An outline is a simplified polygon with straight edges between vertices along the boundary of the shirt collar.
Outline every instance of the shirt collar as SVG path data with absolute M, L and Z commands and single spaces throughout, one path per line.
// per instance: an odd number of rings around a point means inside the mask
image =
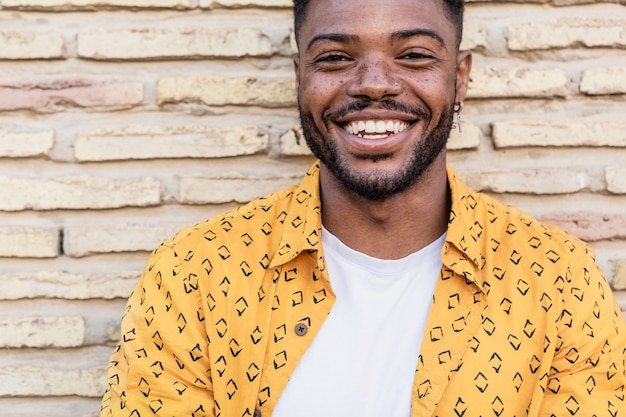
M 483 229 L 480 222 L 476 220 L 476 211 L 478 204 L 478 195 L 464 186 L 453 171 L 448 165 L 447 169 L 448 183 L 451 195 L 451 207 L 445 244 L 441 254 L 443 264 L 458 274 L 464 276 L 467 280 L 476 284 L 483 290 L 484 281 L 478 272 L 484 267 L 485 261 L 481 248 L 484 242 Z M 282 221 L 286 225 L 278 248 L 269 266 L 275 267 L 286 263 L 292 260 L 305 250 L 319 250 L 321 246 L 321 202 L 319 182 L 319 161 L 316 161 L 309 169 L 299 185 L 292 192 L 290 205 Z
M 446 239 L 442 253 L 442 260 L 444 265 L 461 275 L 478 286 L 481 290 L 485 291 L 483 274 L 479 273 L 484 267 L 486 260 L 484 254 L 486 235 L 480 219 L 485 218 L 488 222 L 489 216 L 494 214 L 479 201 L 480 196 L 463 185 L 453 170 L 447 166 L 448 183 L 451 197 L 451 208 Z
M 289 207 L 282 221 L 285 226 L 283 234 L 276 253 L 269 266 L 273 267 L 284 264 L 292 260 L 302 252 L 308 250 L 318 250 L 321 246 L 321 201 L 319 185 L 319 161 L 316 161 L 307 172 L 299 185 L 293 190 Z

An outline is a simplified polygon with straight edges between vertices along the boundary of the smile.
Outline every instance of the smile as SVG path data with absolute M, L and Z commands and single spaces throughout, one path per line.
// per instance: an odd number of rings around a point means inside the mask
M 353 121 L 346 124 L 342 128 L 349 133 L 367 139 L 376 139 L 385 138 L 393 134 L 396 134 L 408 128 L 409 123 L 391 120 L 361 120 L 359 121 Z

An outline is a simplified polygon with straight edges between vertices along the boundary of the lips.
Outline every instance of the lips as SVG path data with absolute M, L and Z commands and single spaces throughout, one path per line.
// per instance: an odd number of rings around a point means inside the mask
M 349 133 L 365 139 L 378 139 L 387 137 L 391 135 L 396 134 L 408 128 L 409 123 L 403 121 L 393 120 L 355 120 L 344 124 L 342 127 Z

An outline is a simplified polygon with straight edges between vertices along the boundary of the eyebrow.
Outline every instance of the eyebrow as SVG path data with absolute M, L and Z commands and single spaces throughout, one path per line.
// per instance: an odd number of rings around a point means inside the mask
M 308 44 L 306 48 L 307 51 L 311 49 L 315 44 L 320 42 L 329 41 L 341 43 L 345 43 L 356 42 L 360 38 L 356 35 L 351 35 L 339 33 L 327 33 L 325 34 L 321 34 L 314 37 Z
M 447 49 L 444 40 L 437 32 L 427 29 L 411 29 L 409 30 L 405 30 L 393 32 L 390 37 L 391 41 L 395 41 L 404 40 L 413 37 L 421 37 L 425 36 L 433 39 L 445 49 Z M 308 44 L 306 48 L 307 52 L 316 44 L 320 42 L 328 41 L 342 43 L 350 43 L 357 42 L 359 38 L 357 35 L 351 35 L 339 33 L 328 33 L 315 36 Z
M 391 36 L 391 40 L 394 41 L 404 40 L 413 37 L 421 37 L 425 36 L 433 39 L 439 43 L 444 49 L 447 49 L 444 41 L 442 37 L 436 32 L 432 30 L 426 29 L 413 29 L 409 30 L 405 30 L 401 31 L 393 32 Z

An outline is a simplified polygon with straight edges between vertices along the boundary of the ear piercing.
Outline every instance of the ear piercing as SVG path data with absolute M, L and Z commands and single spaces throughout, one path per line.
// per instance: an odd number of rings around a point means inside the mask
M 457 128 L 458 126 L 459 133 L 462 133 L 462 124 L 463 122 L 461 118 L 461 112 L 463 109 L 463 105 L 464 107 L 463 101 L 459 101 L 459 103 L 455 104 L 454 108 L 454 112 L 456 115 L 456 122 L 455 124 Z

